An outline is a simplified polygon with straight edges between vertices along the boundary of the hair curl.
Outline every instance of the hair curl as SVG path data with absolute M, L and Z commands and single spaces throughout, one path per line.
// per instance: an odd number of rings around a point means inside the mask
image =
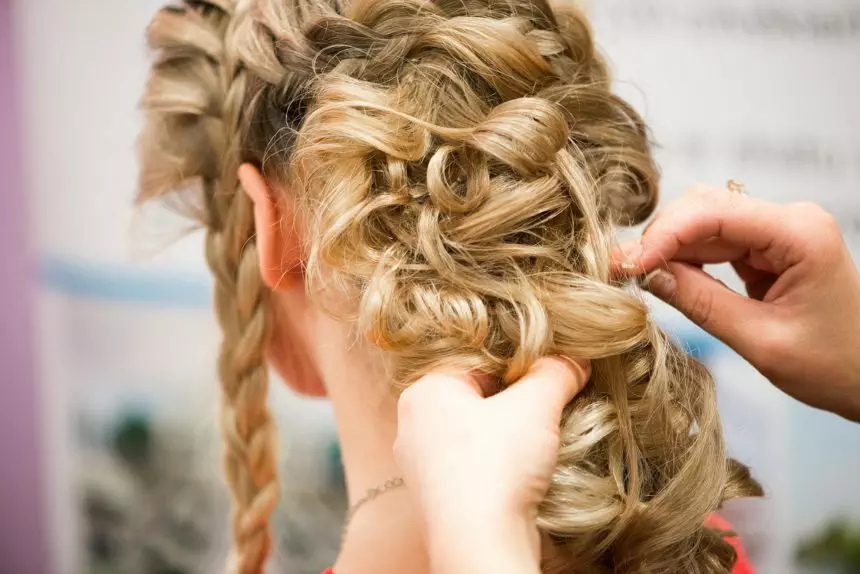
M 337 4 L 319 0 L 188 0 L 157 13 L 148 38 L 157 55 L 143 103 L 149 121 L 141 139 L 141 200 L 189 192 L 202 202 L 201 220 L 208 230 L 207 257 L 216 278 L 216 307 L 224 333 L 219 370 L 224 399 L 221 421 L 226 441 L 225 470 L 235 501 L 236 571 L 260 573 L 271 545 L 266 522 L 277 501 L 273 427 L 266 406 L 267 293 L 257 270 L 251 206 L 239 188 L 235 171 L 243 160 L 257 164 L 269 179 L 294 189 L 309 225 L 308 278 L 315 293 L 330 287 L 332 278 L 358 301 L 354 322 L 360 333 L 385 351 L 398 388 L 439 367 L 481 370 L 510 384 L 542 356 L 554 354 L 593 360 L 592 384 L 565 411 L 558 467 L 539 515 L 539 526 L 552 535 L 562 559 L 548 571 L 728 573 L 736 555 L 721 533 L 705 528 L 705 518 L 729 498 L 761 494 L 746 468 L 726 455 L 711 376 L 703 366 L 676 347 L 651 319 L 641 296 L 611 279 L 610 265 L 613 225 L 639 223 L 651 213 L 657 200 L 657 175 L 640 115 L 610 91 L 610 80 L 582 15 L 573 8 L 532 0 L 359 0 Z

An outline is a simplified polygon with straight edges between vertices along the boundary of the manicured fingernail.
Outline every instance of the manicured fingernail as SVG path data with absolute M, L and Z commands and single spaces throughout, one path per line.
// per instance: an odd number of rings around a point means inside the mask
M 677 288 L 677 282 L 675 277 L 668 271 L 664 269 L 657 269 L 648 274 L 641 282 L 642 287 L 646 289 L 659 298 L 665 300 L 671 299 L 674 295 Z
M 643 252 L 643 247 L 641 240 L 631 241 L 620 246 L 620 249 L 624 260 L 621 265 L 621 267 L 624 271 L 629 272 L 635 271 L 639 268 L 640 262 Z

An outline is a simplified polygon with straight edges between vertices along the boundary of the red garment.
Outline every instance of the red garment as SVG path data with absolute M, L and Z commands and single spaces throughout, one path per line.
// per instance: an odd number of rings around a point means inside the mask
M 727 540 L 735 549 L 737 553 L 737 560 L 731 574 L 755 574 L 755 571 L 747 556 L 739 538 L 737 537 L 726 538 Z M 712 515 L 706 523 L 707 527 L 728 531 L 732 530 L 730 525 L 723 519 L 716 515 Z M 333 570 L 327 569 L 321 574 L 334 574 Z
M 737 554 L 737 560 L 731 574 L 755 574 L 755 571 L 747 556 L 739 537 L 735 536 L 726 539 L 734 548 Z M 732 531 L 731 525 L 718 515 L 715 514 L 710 516 L 706 522 L 706 526 L 716 529 L 726 531 Z

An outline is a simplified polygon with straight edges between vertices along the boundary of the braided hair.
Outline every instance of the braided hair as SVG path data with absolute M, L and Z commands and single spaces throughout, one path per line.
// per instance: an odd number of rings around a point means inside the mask
M 632 107 L 611 92 L 610 79 L 583 15 L 572 7 L 531 0 L 257 0 L 239 6 L 232 0 L 186 1 L 155 16 L 149 40 L 157 55 L 144 103 L 149 122 L 141 140 L 141 199 L 191 193 L 205 206 L 200 218 L 208 233 L 207 257 L 216 279 L 216 308 L 225 336 L 218 368 L 224 397 L 221 422 L 226 444 L 225 469 L 235 502 L 236 569 L 244 574 L 261 572 L 271 545 L 266 522 L 277 502 L 272 421 L 266 408 L 267 294 L 257 269 L 251 209 L 235 178 L 241 161 L 256 164 L 269 181 L 291 189 L 308 226 L 306 273 L 310 291 L 321 302 L 333 296 L 354 303 L 348 320 L 359 334 L 383 350 L 395 390 L 438 368 L 476 369 L 511 384 L 547 353 L 593 360 L 592 384 L 565 411 L 557 469 L 538 517 L 538 525 L 553 538 L 559 560 L 545 565 L 546 571 L 594 573 L 729 572 L 736 555 L 721 533 L 705 527 L 705 518 L 729 498 L 761 494 L 747 468 L 726 456 L 712 377 L 702 365 L 678 348 L 654 322 L 640 294 L 610 276 L 613 226 L 640 223 L 655 209 L 659 182 L 644 122 Z

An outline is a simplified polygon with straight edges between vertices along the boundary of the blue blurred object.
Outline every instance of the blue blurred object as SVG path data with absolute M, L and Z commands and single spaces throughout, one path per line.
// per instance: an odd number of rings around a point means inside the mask
M 340 443 L 335 440 L 330 443 L 326 453 L 329 465 L 331 485 L 335 488 L 345 488 L 345 476 L 343 466 Z
M 106 301 L 156 304 L 168 308 L 194 308 L 207 309 L 211 307 L 211 280 L 208 276 L 201 274 L 146 270 L 124 265 L 95 263 L 86 261 L 72 261 L 49 255 L 43 257 L 39 266 L 39 278 L 43 286 L 50 290 L 79 298 Z
M 678 329 L 670 329 L 670 334 L 678 343 L 684 349 L 699 361 L 707 364 L 714 356 L 722 351 L 727 349 L 725 345 L 717 339 L 700 329 L 691 326 Z

